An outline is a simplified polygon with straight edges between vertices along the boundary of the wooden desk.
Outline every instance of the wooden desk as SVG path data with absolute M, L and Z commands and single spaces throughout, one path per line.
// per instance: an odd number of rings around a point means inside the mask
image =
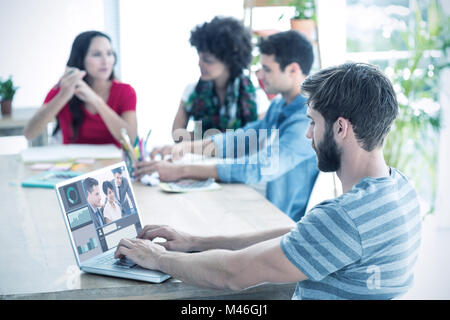
M 6 136 L 23 135 L 23 131 L 25 127 L 28 122 L 39 108 L 40 107 L 30 107 L 26 108 L 13 108 L 11 115 L 6 116 L 0 115 L 0 136 Z M 34 139 L 28 144 L 31 146 L 40 146 L 48 144 L 48 136 L 47 132 L 46 132 Z
M 21 161 L 19 156 L 0 156 L 0 192 L 2 199 L 0 222 L 1 261 L 0 266 L 0 299 L 110 299 L 115 298 L 130 299 L 248 299 L 290 299 L 296 284 L 276 285 L 263 285 L 239 292 L 206 289 L 187 285 L 175 279 L 170 279 L 160 284 L 151 284 L 143 282 L 83 273 L 77 267 L 54 190 L 48 189 L 21 188 L 20 181 L 32 173 Z M 286 226 L 293 227 L 294 223 L 260 194 L 248 186 L 239 184 L 224 184 L 220 191 L 201 192 L 185 194 L 165 194 L 157 187 L 150 187 L 134 182 L 134 188 L 143 224 L 167 224 L 186 231 L 199 234 L 231 234 Z

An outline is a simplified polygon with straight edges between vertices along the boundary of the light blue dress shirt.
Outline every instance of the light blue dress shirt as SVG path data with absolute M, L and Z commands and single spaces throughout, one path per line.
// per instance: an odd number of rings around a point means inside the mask
M 289 105 L 283 98 L 276 98 L 271 104 L 264 118 L 250 123 L 241 129 L 235 130 L 229 130 L 225 133 L 217 135 L 211 137 L 218 149 L 218 156 L 224 159 L 217 167 L 219 179 L 224 182 L 239 182 L 249 184 L 255 184 L 261 182 L 267 182 L 265 197 L 296 222 L 304 215 L 309 197 L 318 174 L 316 155 L 311 145 L 311 141 L 305 137 L 310 121 L 306 116 L 306 99 L 299 94 Z

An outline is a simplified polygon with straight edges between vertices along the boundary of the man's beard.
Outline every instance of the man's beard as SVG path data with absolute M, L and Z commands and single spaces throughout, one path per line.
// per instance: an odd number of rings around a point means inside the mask
M 325 135 L 321 142 L 316 147 L 313 140 L 312 146 L 316 153 L 318 161 L 318 167 L 320 171 L 325 172 L 334 172 L 339 170 L 341 166 L 341 152 L 338 148 L 336 143 L 334 139 L 333 133 L 332 126 L 326 125 Z

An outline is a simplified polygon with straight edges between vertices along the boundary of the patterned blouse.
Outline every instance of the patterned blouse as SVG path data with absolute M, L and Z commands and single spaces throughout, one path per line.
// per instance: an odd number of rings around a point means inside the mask
M 255 87 L 247 76 L 241 74 L 232 82 L 228 84 L 224 103 L 220 105 L 219 99 L 214 87 L 213 81 L 205 81 L 199 80 L 197 84 L 185 103 L 185 109 L 189 118 L 193 117 L 194 121 L 201 121 L 202 125 L 202 137 L 207 129 L 217 129 L 223 133 L 228 129 L 238 129 L 250 122 L 257 120 L 257 108 Z

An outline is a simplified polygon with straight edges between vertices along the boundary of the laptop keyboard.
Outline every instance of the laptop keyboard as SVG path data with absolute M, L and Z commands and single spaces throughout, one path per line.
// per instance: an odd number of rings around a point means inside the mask
M 122 257 L 124 258 L 117 259 L 117 260 L 114 264 L 121 267 L 128 268 L 132 268 L 136 266 L 137 264 L 133 261 L 130 259 L 126 257 Z
M 102 264 L 109 265 L 113 264 L 120 267 L 127 268 L 132 268 L 136 266 L 137 264 L 133 261 L 127 257 L 123 257 L 119 259 L 115 259 L 113 255 L 107 255 L 97 260 L 97 263 Z

